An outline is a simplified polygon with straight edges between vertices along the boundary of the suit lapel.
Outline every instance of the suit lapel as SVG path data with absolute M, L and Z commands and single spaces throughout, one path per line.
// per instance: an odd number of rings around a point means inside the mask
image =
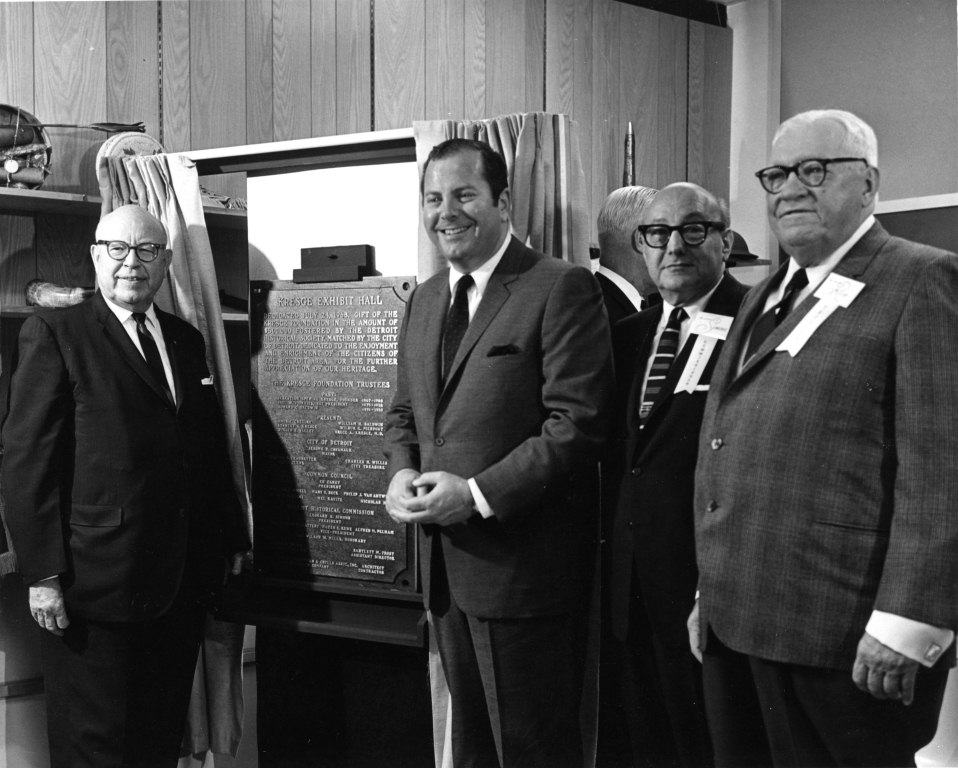
M 427 295 L 423 297 L 425 305 L 433 309 L 426 311 L 423 334 L 423 340 L 427 353 L 424 357 L 425 375 L 425 380 L 429 395 L 432 402 L 438 402 L 440 395 L 441 379 L 442 335 L 445 318 L 449 311 L 451 300 L 447 269 L 444 273 L 444 278 L 435 282 L 436 288 L 432 295 Z
M 838 275 L 858 279 L 866 271 L 880 248 L 889 237 L 883 228 L 877 223 L 861 238 L 841 260 L 832 272 Z M 811 294 L 767 337 L 755 353 L 743 366 L 738 377 L 744 376 L 758 365 L 769 355 L 773 353 L 776 348 L 817 304 L 820 300 Z M 735 365 L 740 357 L 745 333 L 750 329 L 759 316 L 774 285 L 779 282 L 787 269 L 786 263 L 760 293 L 759 299 L 752 306 L 740 329 L 741 333 L 737 334 Z
M 456 379 L 459 371 L 475 345 L 511 295 L 507 285 L 517 279 L 516 261 L 518 257 L 518 242 L 513 238 L 496 269 L 491 276 L 481 300 L 462 340 L 453 361 L 443 393 L 447 392 Z M 449 298 L 448 282 L 446 280 L 446 289 L 447 303 Z M 441 345 L 441 323 L 439 333 Z
M 102 295 L 98 292 L 93 299 L 93 309 L 107 339 L 117 350 L 123 360 L 163 401 L 167 406 L 171 405 L 165 392 L 155 379 L 145 360 L 117 318 L 107 306 Z

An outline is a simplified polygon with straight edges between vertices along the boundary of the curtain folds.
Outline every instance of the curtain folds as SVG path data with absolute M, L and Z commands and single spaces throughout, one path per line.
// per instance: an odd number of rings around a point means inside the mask
M 512 198 L 512 230 L 517 237 L 531 247 L 549 255 L 587 267 L 590 263 L 588 245 L 590 228 L 584 175 L 579 156 L 576 123 L 566 115 L 541 112 L 531 112 L 471 121 L 440 120 L 413 122 L 418 166 L 421 170 L 431 148 L 449 138 L 467 138 L 486 142 L 502 155 L 506 161 Z M 444 263 L 424 233 L 420 230 L 419 279 L 424 280 L 443 267 Z
M 206 343 L 207 360 L 223 416 L 235 490 L 245 512 L 247 528 L 252 539 L 252 521 L 236 401 L 211 247 L 208 237 L 196 169 L 192 161 L 179 155 L 156 154 L 98 158 L 97 174 L 102 200 L 101 216 L 125 204 L 138 204 L 159 219 L 167 230 L 173 255 L 167 279 L 154 299 L 158 306 L 192 324 L 201 332 Z M 242 729 L 242 655 L 244 626 L 208 620 L 203 647 L 199 656 L 183 750 L 194 755 L 211 751 L 235 756 Z

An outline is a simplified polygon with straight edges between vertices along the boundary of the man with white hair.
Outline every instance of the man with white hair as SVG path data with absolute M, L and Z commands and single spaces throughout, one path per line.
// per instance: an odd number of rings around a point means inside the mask
M 605 306 L 612 326 L 621 319 L 659 302 L 657 288 L 651 278 L 636 241 L 636 228 L 642 221 L 643 212 L 657 191 L 653 188 L 641 186 L 626 186 L 614 190 L 607 196 L 597 216 L 597 227 L 600 253 L 599 268 L 595 274 L 602 290 Z
M 874 131 L 854 114 L 829 109 L 800 114 L 782 123 L 773 140 L 769 166 L 756 174 L 766 192 L 769 222 L 789 260 L 749 294 L 731 329 L 712 380 L 700 437 L 695 502 L 699 597 L 688 624 L 694 649 L 702 651 L 706 707 L 718 766 L 912 766 L 915 752 L 934 736 L 948 669 L 955 664 L 954 631 L 958 624 L 958 419 L 958 256 L 888 235 L 873 215 L 880 180 Z

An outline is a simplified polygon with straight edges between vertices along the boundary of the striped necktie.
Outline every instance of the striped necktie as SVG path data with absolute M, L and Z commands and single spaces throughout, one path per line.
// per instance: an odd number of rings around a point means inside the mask
M 660 337 L 653 360 L 639 413 L 641 422 L 646 419 L 658 397 L 662 392 L 667 375 L 677 353 L 678 349 L 681 324 L 688 316 L 684 308 L 676 306 L 672 311 Z
M 443 382 L 447 380 L 456 353 L 469 325 L 468 290 L 474 283 L 472 276 L 467 274 L 460 278 L 455 287 L 455 296 L 452 306 L 447 315 L 443 333 L 442 352 Z

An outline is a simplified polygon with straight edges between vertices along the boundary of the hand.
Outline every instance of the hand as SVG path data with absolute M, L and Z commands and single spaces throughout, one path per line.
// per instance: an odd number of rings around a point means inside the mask
M 68 627 L 70 623 L 66 611 L 58 576 L 37 583 L 29 588 L 29 605 L 31 613 L 39 626 L 59 636 L 64 635 L 63 630 Z
M 385 501 L 386 511 L 395 522 L 407 522 L 396 515 L 404 514 L 408 511 L 405 506 L 407 501 L 416 497 L 417 490 L 412 483 L 421 476 L 418 471 L 410 469 L 402 469 L 394 474 L 388 486 Z
M 247 563 L 252 563 L 252 552 L 248 551 L 243 552 L 237 552 L 232 556 L 230 566 L 230 574 L 234 576 L 239 576 Z
M 886 699 L 901 700 L 906 707 L 913 702 L 915 684 L 919 663 L 903 655 L 884 645 L 866 632 L 858 644 L 856 659 L 853 666 L 852 678 L 858 688 L 868 692 L 877 699 Z
M 403 499 L 401 508 L 391 515 L 396 522 L 415 523 L 431 523 L 445 526 L 463 522 L 475 513 L 473 497 L 467 481 L 459 476 L 439 471 L 422 474 L 410 483 L 416 493 L 415 497 Z M 389 496 L 387 492 L 387 504 Z
M 700 632 L 699 609 L 699 603 L 697 599 L 687 620 L 687 627 L 691 652 L 700 663 L 702 662 L 702 653 L 700 649 Z

